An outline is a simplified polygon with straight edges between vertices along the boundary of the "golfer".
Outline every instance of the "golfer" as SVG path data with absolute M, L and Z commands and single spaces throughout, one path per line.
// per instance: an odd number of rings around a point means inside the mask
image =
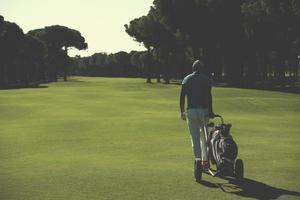
M 187 120 L 188 127 L 190 132 L 193 150 L 195 158 L 195 167 L 194 169 L 196 181 L 201 180 L 201 170 L 206 170 L 207 171 L 209 167 L 209 163 L 208 159 L 205 135 L 204 131 L 208 130 L 207 129 L 206 125 L 209 119 L 214 117 L 212 106 L 212 97 L 211 93 L 212 83 L 211 79 L 205 74 L 206 68 L 202 60 L 197 60 L 192 64 L 193 73 L 185 77 L 182 83 L 180 98 L 181 120 Z M 185 110 L 185 98 L 187 95 L 187 113 Z

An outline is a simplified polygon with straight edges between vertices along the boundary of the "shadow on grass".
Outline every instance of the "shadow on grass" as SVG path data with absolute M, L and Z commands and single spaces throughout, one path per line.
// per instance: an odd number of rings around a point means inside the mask
M 288 84 L 281 85 L 271 84 L 258 84 L 250 86 L 240 86 L 232 85 L 224 83 L 216 83 L 215 86 L 219 87 L 230 88 L 247 89 L 251 89 L 267 91 L 271 91 L 282 92 L 287 93 L 300 94 L 300 83 L 298 82 L 294 84 L 296 85 Z
M 87 81 L 80 80 L 75 78 L 71 78 L 69 79 L 65 82 L 79 83 L 86 83 Z M 63 82 L 63 81 L 62 80 L 62 82 Z
M 4 90 L 19 89 L 37 89 L 48 88 L 49 86 L 44 84 L 61 82 L 64 83 L 85 83 L 88 81 L 79 80 L 75 78 L 71 78 L 67 80 L 69 81 L 64 81 L 61 79 L 60 79 L 57 81 L 50 82 L 34 83 L 26 85 L 19 83 L 6 85 L 4 86 L 0 86 L 0 90 Z
M 218 82 L 214 84 L 217 87 L 229 88 L 248 89 L 262 90 L 269 91 L 283 92 L 286 93 L 300 94 L 300 83 L 299 81 L 293 84 L 288 84 L 281 85 L 270 82 L 262 83 L 258 83 L 251 86 L 247 85 L 242 86 L 232 85 L 229 84 L 224 82 Z M 181 81 L 177 80 L 173 80 L 170 84 L 175 85 L 181 85 Z
M 19 89 L 40 89 L 47 88 L 50 86 L 44 85 L 26 85 L 28 86 L 20 85 L 9 85 L 11 86 L 1 87 L 0 90 L 4 90 Z
M 219 188 L 218 185 L 204 180 L 200 181 L 202 182 L 197 182 L 200 184 L 209 188 Z
M 203 181 L 198 184 L 211 188 L 220 188 L 223 192 L 235 195 L 242 197 L 253 198 L 261 200 L 269 200 L 276 199 L 284 195 L 288 195 L 296 197 L 300 197 L 300 192 L 286 190 L 284 189 L 276 188 L 260 182 L 246 178 L 240 181 L 238 181 L 232 178 L 224 178 L 222 179 L 229 181 L 226 183 L 210 183 L 206 181 Z

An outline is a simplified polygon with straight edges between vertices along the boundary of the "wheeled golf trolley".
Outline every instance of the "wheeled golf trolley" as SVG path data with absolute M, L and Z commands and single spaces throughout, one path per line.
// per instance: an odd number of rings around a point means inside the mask
M 219 115 L 213 116 L 220 119 L 221 123 L 215 126 L 214 122 L 208 123 L 204 131 L 205 133 L 206 145 L 207 143 L 208 160 L 211 164 L 216 166 L 216 169 L 209 168 L 205 170 L 203 169 L 200 170 L 200 173 L 205 172 L 203 173 L 209 174 L 215 177 L 216 176 L 223 177 L 228 176 L 233 177 L 239 180 L 243 179 L 244 175 L 244 169 L 243 160 L 237 159 L 238 151 L 237 145 L 234 141 L 230 133 L 231 124 L 225 124 L 223 117 Z M 199 179 L 201 180 L 202 176 L 200 175 Z

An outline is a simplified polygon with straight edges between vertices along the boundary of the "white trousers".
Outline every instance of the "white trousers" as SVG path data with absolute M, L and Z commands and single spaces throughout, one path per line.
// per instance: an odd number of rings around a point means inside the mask
M 202 161 L 207 161 L 207 150 L 206 137 L 208 137 L 207 128 L 208 119 L 207 114 L 208 116 L 208 109 L 204 108 L 196 108 L 194 109 L 188 109 L 187 114 L 187 122 L 191 137 L 192 144 L 194 155 L 196 160 L 198 160 L 202 159 Z M 205 136 L 205 132 L 207 133 Z

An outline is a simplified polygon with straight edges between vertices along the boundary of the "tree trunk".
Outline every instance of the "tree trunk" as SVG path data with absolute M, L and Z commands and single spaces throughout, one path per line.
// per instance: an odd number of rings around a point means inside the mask
M 156 59 L 155 64 L 156 62 L 155 71 L 157 81 L 157 83 L 161 83 L 161 60 L 159 51 L 160 50 L 156 51 L 157 56 Z
M 165 54 L 166 58 L 165 56 L 165 61 L 164 65 L 165 63 L 164 70 L 164 78 L 163 76 L 165 83 L 165 84 L 169 84 L 170 82 L 170 57 L 168 52 Z
M 250 87 L 251 87 L 256 83 L 257 79 L 258 63 L 257 53 L 256 52 L 252 52 L 250 57 L 250 55 L 249 54 L 248 60 L 248 64 L 247 79 L 247 83 L 246 85 Z
M 68 71 L 67 73 L 68 69 L 67 71 L 68 65 L 67 60 L 65 60 L 64 65 L 63 63 L 64 67 L 63 65 L 64 71 L 64 81 L 67 81 L 67 77 Z M 68 55 L 68 47 L 65 47 L 64 50 L 66 55 L 66 59 L 67 59 Z
M 226 77 L 228 82 L 233 85 L 240 86 L 242 78 L 242 67 L 240 55 L 240 52 L 236 52 L 237 48 L 233 48 L 235 49 L 228 49 L 224 51 L 225 56 L 224 59 L 226 70 L 225 69 Z
M 300 63 L 298 59 L 296 61 L 295 59 L 295 63 L 294 61 L 292 68 L 293 66 L 293 81 L 296 82 L 298 81 L 298 77 L 299 65 Z
M 161 78 L 160 75 L 161 77 L 160 73 L 157 73 L 156 75 L 157 83 L 161 83 Z
M 153 83 L 151 81 L 151 77 L 147 77 L 147 83 Z
M 149 63 L 145 64 L 144 62 L 143 66 L 144 64 L 144 68 L 146 72 L 146 82 L 148 83 L 152 83 L 151 80 L 152 77 L 151 76 L 150 68 Z
M 67 66 L 64 66 L 64 81 L 67 81 L 67 68 L 66 70 Z
M 0 76 L 0 87 L 4 87 L 3 88 L 7 87 L 8 83 L 8 68 L 7 66 L 9 65 L 2 63 L 0 67 L 1 70 L 0 73 L 1 71 Z
M 260 53 L 259 54 L 259 66 L 261 70 L 261 77 L 260 77 L 263 82 L 265 82 L 267 79 L 267 69 L 266 54 L 262 52 Z

